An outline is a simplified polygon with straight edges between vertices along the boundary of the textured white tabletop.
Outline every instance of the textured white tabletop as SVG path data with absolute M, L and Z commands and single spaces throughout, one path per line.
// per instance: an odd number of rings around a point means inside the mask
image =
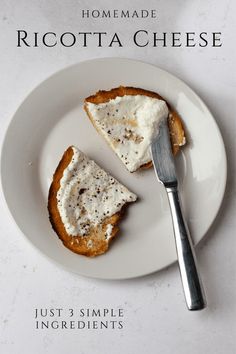
M 0 256 L 0 352 L 5 354 L 26 353 L 55 353 L 59 354 L 71 352 L 91 354 L 125 353 L 196 354 L 202 353 L 229 354 L 236 352 L 235 302 L 236 298 L 235 226 L 235 172 L 236 99 L 235 54 L 235 18 L 236 7 L 234 0 L 218 1 L 209 0 L 149 1 L 79 1 L 31 0 L 10 1 L 0 0 L 0 19 L 1 23 L 0 106 L 1 142 L 11 117 L 26 95 L 39 83 L 57 70 L 86 59 L 109 56 L 141 59 L 167 70 L 183 79 L 202 97 L 212 112 L 220 128 L 225 142 L 228 161 L 228 177 L 226 193 L 220 212 L 210 230 L 197 250 L 199 264 L 205 285 L 209 305 L 203 312 L 188 312 L 185 306 L 177 264 L 161 272 L 135 280 L 123 281 L 99 281 L 76 276 L 57 267 L 33 249 L 21 235 L 10 216 L 1 193 L 0 205 L 1 209 L 0 220 L 1 241 Z M 49 329 L 39 330 L 35 328 L 35 308 L 62 308 L 66 310 L 70 308 L 104 308 L 124 309 L 124 329 L 104 330 Z M 99 48 L 93 43 L 86 48 L 79 46 L 68 48 L 57 46 L 53 48 L 17 48 L 16 33 L 17 29 L 26 29 L 30 32 L 102 31 L 119 32 L 126 40 L 123 48 L 115 46 Z M 208 47 L 204 48 L 154 48 L 150 46 L 143 48 L 136 47 L 128 41 L 134 31 L 144 29 L 153 32 L 187 32 L 222 32 L 223 47 L 217 48 Z M 81 19 L 81 9 L 157 9 L 158 19 Z

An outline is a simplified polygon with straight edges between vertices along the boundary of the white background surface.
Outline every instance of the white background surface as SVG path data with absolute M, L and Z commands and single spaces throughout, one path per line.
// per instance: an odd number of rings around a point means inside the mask
M 233 16 L 236 10 L 234 1 L 217 2 L 213 1 L 145 1 L 135 1 L 127 7 L 123 0 L 113 6 L 111 1 L 30 1 L 22 0 L 17 2 L 0 0 L 0 18 L 1 24 L 0 107 L 1 141 L 10 119 L 21 102 L 32 89 L 49 75 L 66 66 L 85 59 L 108 56 L 128 57 L 147 61 L 171 72 L 186 81 L 204 100 L 212 112 L 221 130 L 225 142 L 228 159 L 228 184 L 222 208 L 212 228 L 197 250 L 198 259 L 208 298 L 208 308 L 201 312 L 191 313 L 186 310 L 177 266 L 173 266 L 159 273 L 135 280 L 110 282 L 82 278 L 69 273 L 52 264 L 29 245 L 20 233 L 12 220 L 1 195 L 1 211 L 0 220 L 1 236 L 0 259 L 0 352 L 5 354 L 26 353 L 65 353 L 69 352 L 86 353 L 156 353 L 165 354 L 234 353 L 236 348 L 235 301 L 235 201 L 235 104 L 235 61 L 234 38 L 235 28 Z M 135 48 L 128 40 L 124 48 L 97 48 L 93 43 L 87 49 L 76 45 L 72 48 L 16 48 L 16 33 L 17 29 L 39 32 L 54 31 L 58 33 L 68 31 L 78 32 L 83 30 L 117 32 L 127 39 L 138 29 L 146 29 L 152 31 L 222 31 L 224 45 L 220 48 Z M 48 308 L 115 307 L 125 308 L 124 330 L 35 330 L 34 308 Z M 156 8 L 159 14 L 159 20 L 85 20 L 81 19 L 81 8 L 109 8 L 131 9 Z

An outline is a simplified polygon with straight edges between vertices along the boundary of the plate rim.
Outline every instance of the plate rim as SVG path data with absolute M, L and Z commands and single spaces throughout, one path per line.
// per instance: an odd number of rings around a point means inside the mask
M 219 127 L 213 115 L 205 102 L 186 82 L 178 77 L 178 75 L 173 74 L 166 70 L 154 64 L 142 60 L 123 57 L 117 57 L 109 57 L 93 58 L 79 61 L 71 65 L 68 65 L 60 69 L 49 75 L 32 88 L 26 95 L 16 109 L 9 120 L 6 124 L 1 144 L 0 155 L 0 181 L 3 198 L 5 201 L 6 209 L 10 215 L 11 219 L 14 223 L 19 231 L 28 242 L 35 249 L 46 259 L 65 270 L 79 276 L 87 277 L 92 279 L 109 280 L 122 280 L 139 278 L 159 272 L 171 266 L 177 262 L 177 254 L 175 259 L 169 262 L 160 268 L 155 270 L 141 273 L 134 275 L 122 275 L 118 276 L 94 275 L 88 274 L 82 270 L 76 272 L 73 268 L 63 264 L 56 260 L 52 257 L 45 253 L 33 243 L 30 238 L 26 236 L 17 223 L 14 217 L 7 201 L 3 180 L 3 158 L 8 135 L 12 125 L 18 112 L 22 106 L 36 90 L 40 88 L 46 81 L 52 80 L 54 76 L 60 75 L 68 70 L 71 70 L 79 65 L 93 62 L 95 63 L 99 61 L 126 61 L 144 64 L 160 71 L 187 87 L 191 94 L 199 100 L 206 110 L 211 121 L 214 125 L 221 143 L 223 161 L 222 162 L 223 166 L 222 171 L 222 176 L 223 186 L 219 200 L 218 206 L 205 232 L 200 239 L 195 245 L 199 244 L 206 236 L 215 221 L 218 214 L 221 208 L 225 193 L 227 181 L 227 158 L 225 144 Z

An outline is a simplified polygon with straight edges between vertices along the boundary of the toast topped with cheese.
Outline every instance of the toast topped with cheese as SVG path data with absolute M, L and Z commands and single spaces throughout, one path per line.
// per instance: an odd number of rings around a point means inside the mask
M 54 174 L 52 183 L 49 191 L 48 202 L 49 217 L 53 228 L 65 246 L 74 252 L 92 257 L 106 252 L 112 239 L 114 238 L 118 231 L 118 223 L 126 206 L 137 199 L 136 195 L 129 190 L 101 168 L 92 160 L 88 158 L 85 154 L 75 147 L 71 146 L 65 152 Z
M 134 172 L 143 166 L 147 168 L 152 166 L 150 151 L 150 145 L 153 138 L 157 135 L 160 122 L 164 119 L 168 120 L 171 142 L 174 155 L 179 151 L 180 146 L 185 145 L 185 136 L 182 122 L 179 116 L 165 100 L 157 93 L 138 88 L 120 86 L 109 91 L 99 91 L 95 94 L 85 99 L 84 107 L 91 121 L 97 130 L 105 139 L 130 172 Z

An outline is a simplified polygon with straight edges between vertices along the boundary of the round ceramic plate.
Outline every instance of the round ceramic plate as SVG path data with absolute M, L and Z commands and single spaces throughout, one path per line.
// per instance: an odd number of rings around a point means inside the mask
M 122 85 L 138 87 L 158 92 L 179 112 L 185 125 L 188 143 L 181 151 L 176 161 L 182 202 L 188 224 L 195 244 L 201 240 L 217 215 L 224 194 L 226 179 L 226 159 L 224 146 L 221 135 L 214 119 L 202 100 L 184 83 L 172 75 L 154 66 L 136 61 L 124 59 L 107 58 L 82 62 L 58 72 L 39 85 L 25 100 L 14 115 L 6 134 L 2 150 L 1 169 L 2 184 L 6 201 L 12 215 L 20 229 L 32 244 L 44 254 L 61 265 L 78 274 L 100 278 L 114 279 L 131 278 L 157 271 L 169 265 L 177 259 L 170 212 L 164 188 L 158 183 L 153 169 L 130 174 L 92 125 L 83 110 L 83 99 L 101 89 L 109 89 Z M 120 224 L 120 232 L 107 253 L 91 259 L 75 254 L 64 247 L 52 229 L 48 218 L 47 203 L 47 195 L 54 171 L 65 149 L 72 144 L 78 147 L 121 182 L 138 195 L 139 201 L 129 206 L 127 214 Z

